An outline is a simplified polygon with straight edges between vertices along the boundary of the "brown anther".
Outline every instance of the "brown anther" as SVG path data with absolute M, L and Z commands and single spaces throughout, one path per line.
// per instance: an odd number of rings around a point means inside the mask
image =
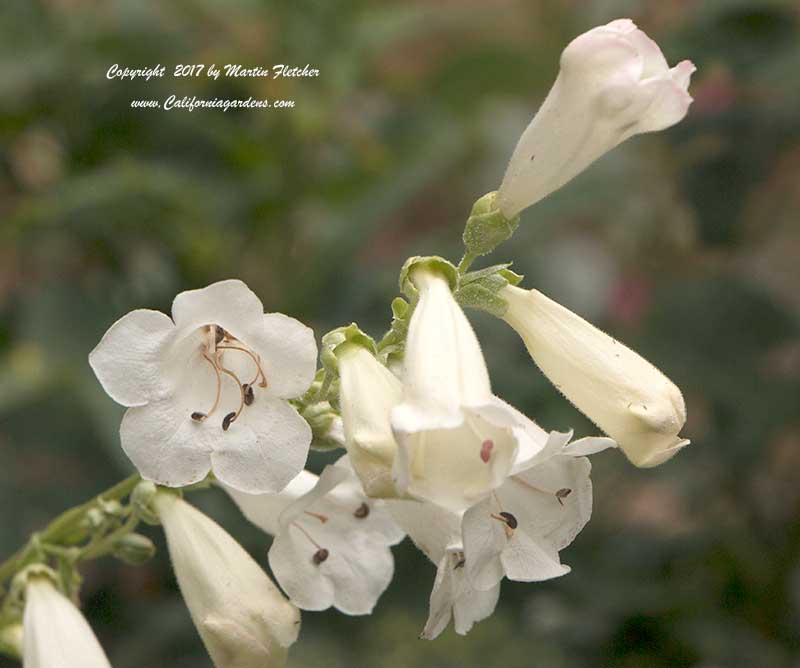
M 252 405 L 255 399 L 254 391 L 252 385 L 248 384 L 244 384 L 242 387 L 244 395 L 244 401 L 245 405 Z
M 215 344 L 219 344 L 223 341 L 227 334 L 225 330 L 221 327 L 219 325 L 215 325 Z
M 363 503 L 353 512 L 354 516 L 358 519 L 363 519 L 367 517 L 370 513 L 370 508 L 367 503 Z
M 314 554 L 312 558 L 313 565 L 319 565 L 328 559 L 329 555 L 329 551 L 324 548 L 319 548 Z
M 197 411 L 192 413 L 191 414 L 191 419 L 197 422 L 201 422 L 207 418 L 207 414 L 202 412 Z
M 237 417 L 236 411 L 228 413 L 223 419 L 222 424 L 222 430 L 227 431 L 231 424 Z
M 559 503 L 559 504 L 563 505 L 563 499 L 567 497 L 571 494 L 572 490 L 569 488 L 561 488 L 555 492 L 555 495 Z
M 514 515 L 508 512 L 500 512 L 499 515 L 505 522 L 510 529 L 516 529 L 518 525 L 518 521 Z
M 465 566 L 465 559 L 462 555 L 459 560 L 455 563 L 454 570 L 456 570 Z

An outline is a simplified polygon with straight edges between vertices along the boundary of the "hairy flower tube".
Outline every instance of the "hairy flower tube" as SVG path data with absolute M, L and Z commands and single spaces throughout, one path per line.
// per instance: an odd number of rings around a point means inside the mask
M 664 462 L 690 442 L 678 435 L 686 420 L 685 403 L 680 390 L 659 370 L 639 355 L 564 307 L 537 291 L 508 286 L 499 292 L 509 305 L 504 318 L 520 335 L 534 361 L 560 392 L 619 445 L 631 462 L 640 467 L 651 467 Z
M 58 590 L 48 575 L 31 574 L 25 588 L 25 607 L 23 621 L 23 660 L 25 668 L 111 668 L 108 659 L 86 620 L 74 604 Z
M 116 402 L 129 407 L 120 426 L 121 446 L 144 478 L 165 486 L 178 487 L 198 482 L 212 470 L 217 478 L 232 487 L 252 493 L 280 491 L 305 466 L 312 430 L 287 400 L 301 395 L 311 384 L 316 370 L 316 346 L 312 330 L 296 320 L 279 313 L 264 314 L 261 301 L 241 280 L 225 280 L 201 289 L 180 293 L 173 302 L 172 319 L 161 312 L 141 309 L 129 313 L 111 326 L 88 359 L 104 389 Z
M 164 528 L 170 555 L 180 589 L 194 623 L 216 668 L 282 668 L 285 664 L 289 646 L 295 642 L 300 628 L 300 615 L 296 607 L 287 600 L 263 570 L 241 546 L 215 522 L 171 492 L 158 492 L 154 504 Z
M 304 471 L 279 495 L 253 495 L 227 490 L 247 518 L 263 530 L 275 536 L 269 552 L 269 563 L 279 583 L 298 607 L 308 610 L 322 610 L 332 606 L 346 614 L 355 615 L 370 614 L 381 595 L 391 582 L 394 571 L 394 562 L 390 547 L 402 540 L 405 534 L 396 524 L 381 501 L 367 498 L 345 454 L 335 465 L 326 467 L 320 476 Z
M 602 155 L 633 135 L 665 129 L 683 119 L 692 100 L 687 90 L 695 66 L 687 59 L 670 69 L 659 47 L 629 19 L 620 19 L 588 31 L 574 39 L 562 53 L 558 77 L 538 112 L 520 137 L 497 195 L 497 203 L 505 218 L 509 220 L 569 181 Z

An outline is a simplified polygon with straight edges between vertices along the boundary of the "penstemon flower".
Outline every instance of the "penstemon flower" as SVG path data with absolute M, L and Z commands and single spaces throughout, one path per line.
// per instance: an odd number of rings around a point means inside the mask
M 511 470 L 519 449 L 528 438 L 518 413 L 492 396 L 488 373 L 478 341 L 464 314 L 452 296 L 447 279 L 425 266 L 414 269 L 411 278 L 419 292 L 419 300 L 409 325 L 403 375 L 403 401 L 392 409 L 391 421 L 398 445 L 394 468 L 395 482 L 399 493 L 430 501 L 453 511 L 461 511 L 472 505 L 501 485 Z
M 153 310 L 135 310 L 111 326 L 88 359 L 105 391 L 117 402 L 129 407 L 120 426 L 121 446 L 144 478 L 162 485 L 177 487 L 199 482 L 212 470 L 217 478 L 233 488 L 255 493 L 280 491 L 304 467 L 311 438 L 310 427 L 287 401 L 302 394 L 313 381 L 316 364 L 316 346 L 312 331 L 296 320 L 279 313 L 265 314 L 259 298 L 239 280 L 229 280 L 179 294 L 173 302 L 172 318 Z
M 326 467 L 319 478 L 305 470 L 279 495 L 250 495 L 228 489 L 229 493 L 248 519 L 275 537 L 269 552 L 269 562 L 277 580 L 298 607 L 308 610 L 322 610 L 332 606 L 346 614 L 355 615 L 370 614 L 380 597 L 391 581 L 394 571 L 394 561 L 389 547 L 401 541 L 405 535 L 394 522 L 382 503 L 366 496 L 345 454 L 335 465 Z
M 528 460 L 520 463 L 515 474 L 490 496 L 465 512 L 462 524 L 466 573 L 471 582 L 478 590 L 492 590 L 505 577 L 511 580 L 530 582 L 546 580 L 566 574 L 571 569 L 560 562 L 558 552 L 571 543 L 590 518 L 592 507 L 591 466 L 586 456 L 616 445 L 612 439 L 589 437 L 570 443 L 571 433 L 551 432 L 543 448 Z
M 618 443 L 629 459 L 637 466 L 650 467 L 664 462 L 690 442 L 677 436 L 686 421 L 686 410 L 682 393 L 664 374 L 642 357 L 567 309 L 535 290 L 526 291 L 509 285 L 501 290 L 500 295 L 509 304 L 504 318 L 521 336 L 532 358 L 547 377 L 575 406 Z
M 300 616 L 296 607 L 286 600 L 264 571 L 234 539 L 212 520 L 172 493 L 163 491 L 156 494 L 154 504 L 165 531 L 172 563 L 181 591 L 194 623 L 216 668 L 281 668 L 285 665 L 288 649 L 296 640 L 300 625 Z
M 452 618 L 457 634 L 466 635 L 474 624 L 490 616 L 494 611 L 499 599 L 500 583 L 486 590 L 476 589 L 467 577 L 466 560 L 461 535 L 462 513 L 450 511 L 431 503 L 408 500 L 388 500 L 387 504 L 395 520 L 424 554 L 438 567 L 429 601 L 429 616 L 420 637 L 431 640 L 437 637 L 448 625 Z
M 402 400 L 402 382 L 375 358 L 371 352 L 354 343 L 350 343 L 337 351 L 340 380 L 340 399 L 346 449 L 351 463 L 369 497 L 391 497 L 396 495 L 392 473 L 397 447 L 390 421 L 391 410 Z
M 79 666 L 83 668 L 110 668 L 110 663 L 85 618 L 70 600 L 56 588 L 48 575 L 30 575 L 25 590 L 26 601 L 23 622 L 23 659 L 25 668 L 69 668 Z
M 521 136 L 512 156 L 497 195 L 497 205 L 508 220 L 565 184 L 602 155 L 633 135 L 665 129 L 683 119 L 692 100 L 687 91 L 694 65 L 687 59 L 670 69 L 659 47 L 629 19 L 620 19 L 591 30 L 575 38 L 562 52 L 559 75 L 538 112 Z

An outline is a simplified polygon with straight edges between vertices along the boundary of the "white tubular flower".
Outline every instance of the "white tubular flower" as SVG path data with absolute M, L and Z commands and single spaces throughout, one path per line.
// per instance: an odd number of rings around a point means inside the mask
M 509 219 L 562 186 L 602 155 L 633 135 L 665 129 L 683 119 L 692 100 L 687 91 L 695 66 L 687 59 L 670 69 L 659 47 L 629 19 L 619 19 L 578 36 L 565 49 L 561 57 L 559 75 L 538 112 L 519 139 L 498 192 L 497 200 L 500 210 Z
M 640 467 L 652 467 L 665 461 L 691 442 L 678 436 L 686 420 L 686 410 L 682 393 L 666 376 L 642 357 L 578 316 L 535 290 L 527 291 L 509 285 L 498 294 L 509 304 L 504 318 L 521 336 L 533 360 L 556 387 L 583 413 L 618 443 L 632 463 Z
M 511 580 L 528 582 L 541 581 L 561 576 L 569 572 L 569 567 L 560 563 L 558 552 L 572 542 L 591 516 L 592 504 L 592 489 L 589 475 L 591 467 L 586 456 L 616 444 L 609 438 L 585 438 L 568 445 L 571 435 L 552 432 L 544 448 L 524 464 L 523 469 L 511 477 L 489 497 L 465 512 L 462 525 L 466 573 L 473 586 L 479 590 L 493 590 L 505 576 Z
M 405 356 L 403 383 L 403 402 L 392 410 L 391 419 L 398 446 L 394 469 L 395 483 L 399 493 L 430 501 L 455 512 L 466 509 L 501 485 L 511 470 L 522 441 L 528 438 L 517 413 L 493 397 L 486 367 L 478 341 L 464 314 L 452 296 L 447 280 L 426 268 L 415 269 L 412 279 L 419 292 L 419 300 L 409 325 Z
M 391 497 L 396 495 L 392 472 L 397 447 L 390 421 L 391 409 L 400 403 L 402 398 L 402 383 L 366 349 L 356 344 L 349 344 L 337 350 L 340 381 L 340 400 L 346 447 L 350 461 L 361 481 L 366 494 L 371 497 Z
M 462 513 L 456 513 L 427 502 L 400 500 L 388 500 L 388 505 L 393 516 L 402 529 L 406 531 L 416 546 L 438 567 L 429 603 L 429 616 L 420 638 L 431 640 L 440 635 L 453 618 L 455 631 L 461 635 L 466 635 L 474 624 L 490 616 L 494 611 L 499 600 L 500 588 L 499 582 L 487 591 L 481 591 L 474 588 L 467 577 L 465 567 L 465 557 L 461 536 Z
M 299 611 L 281 593 L 264 571 L 233 538 L 211 519 L 171 493 L 159 492 L 155 499 L 155 506 L 165 530 L 169 551 L 177 580 L 193 621 L 216 668 L 281 668 L 285 666 L 288 649 L 296 640 L 300 625 Z
M 68 598 L 58 591 L 49 577 L 45 575 L 31 575 L 25 589 L 26 602 L 23 620 L 23 659 L 25 668 L 61 668 L 77 666 L 84 668 L 110 668 L 110 664 L 103 650 L 84 617 Z
M 304 467 L 311 438 L 310 427 L 287 401 L 304 393 L 314 378 L 317 349 L 311 329 L 280 313 L 264 314 L 261 301 L 242 281 L 228 280 L 179 294 L 173 302 L 172 318 L 153 310 L 135 310 L 111 326 L 88 358 L 105 391 L 117 402 L 129 407 L 120 426 L 121 446 L 144 478 L 165 486 L 177 487 L 199 482 L 212 470 L 219 480 L 240 490 L 254 493 L 279 491 Z
M 249 520 L 275 537 L 269 552 L 269 562 L 277 580 L 296 605 L 305 610 L 323 610 L 332 606 L 349 615 L 369 615 L 394 575 L 394 561 L 389 547 L 401 541 L 404 534 L 391 518 L 381 501 L 369 499 L 365 494 L 345 455 L 334 466 L 327 466 L 320 477 L 304 471 L 280 495 L 250 495 L 228 490 L 234 500 Z

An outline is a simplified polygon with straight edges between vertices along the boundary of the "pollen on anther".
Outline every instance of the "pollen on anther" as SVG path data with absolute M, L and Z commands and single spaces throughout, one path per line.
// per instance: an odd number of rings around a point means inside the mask
M 556 490 L 555 495 L 559 503 L 559 504 L 563 505 L 563 499 L 567 497 L 571 494 L 572 490 L 569 488 L 563 488 Z
M 236 418 L 236 412 L 230 412 L 223 418 L 222 425 L 222 430 L 227 431 L 231 424 Z
M 486 463 L 490 462 L 491 453 L 494 447 L 493 441 L 489 439 L 482 442 L 480 453 L 480 457 L 483 462 Z
M 370 513 L 370 508 L 367 503 L 363 503 L 353 512 L 354 516 L 358 519 L 363 519 L 367 517 Z
M 514 515 L 508 512 L 500 512 L 499 514 L 505 521 L 507 525 L 510 529 L 516 529 L 518 525 L 518 521 Z
M 254 392 L 252 385 L 248 384 L 243 384 L 242 388 L 243 392 L 244 401 L 245 405 L 252 405 L 254 401 L 255 397 Z
M 329 551 L 324 548 L 319 548 L 314 554 L 312 558 L 313 565 L 319 565 L 328 559 L 329 555 Z
M 208 414 L 201 412 L 197 411 L 192 413 L 191 414 L 191 419 L 197 422 L 200 422 L 206 419 L 207 415 Z

